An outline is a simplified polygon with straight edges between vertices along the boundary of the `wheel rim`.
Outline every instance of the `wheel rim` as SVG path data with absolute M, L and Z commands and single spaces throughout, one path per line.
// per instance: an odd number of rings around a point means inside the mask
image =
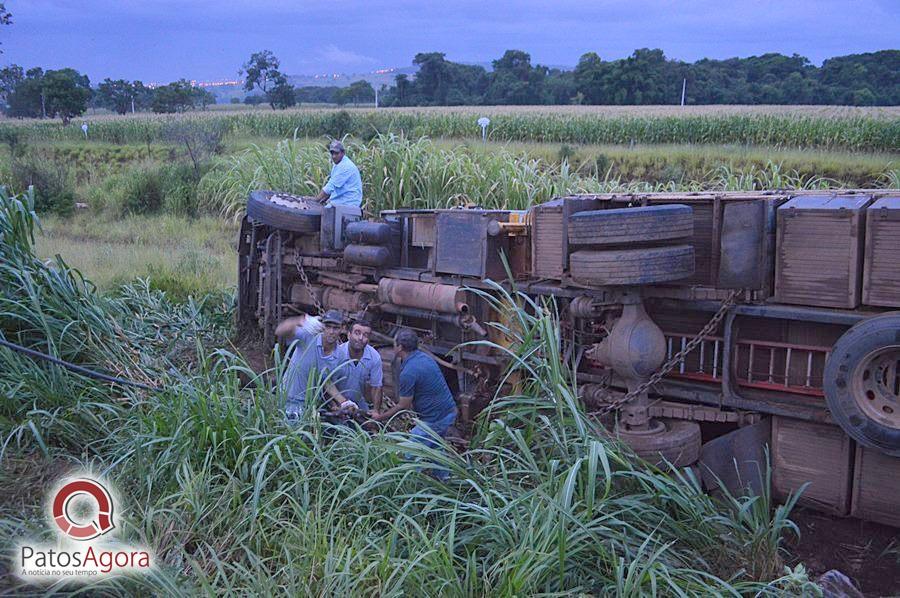
M 882 424 L 900 430 L 900 344 L 880 348 L 870 353 L 862 360 L 853 373 L 852 384 L 853 396 L 857 404 L 868 417 Z

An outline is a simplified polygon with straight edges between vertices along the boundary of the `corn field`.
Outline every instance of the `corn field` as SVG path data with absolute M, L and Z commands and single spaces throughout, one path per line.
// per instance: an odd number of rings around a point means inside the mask
M 0 192 L 0 337 L 88 367 L 107 369 L 153 386 L 153 391 L 107 385 L 0 347 L 0 457 L 6 491 L 0 506 L 0 539 L 5 547 L 24 535 L 48 538 L 39 501 L 27 493 L 48 484 L 54 473 L 78 465 L 114 482 L 125 502 L 121 537 L 150 546 L 160 566 L 148 577 L 106 579 L 90 589 L 98 594 L 224 595 L 461 596 L 559 594 L 637 596 L 784 596 L 816 592 L 803 566 L 785 567 L 783 538 L 797 529 L 788 517 L 795 500 L 774 507 L 769 495 L 709 497 L 689 471 L 668 473 L 641 464 L 582 413 L 571 373 L 557 360 L 543 359 L 558 348 L 559 318 L 553 304 L 524 304 L 528 297 L 505 295 L 498 300 L 510 317 L 501 332 L 508 337 L 513 370 L 529 381 L 519 396 L 497 396 L 492 417 L 483 419 L 467 453 L 410 444 L 408 435 L 331 426 L 313 419 L 293 429 L 279 417 L 281 360 L 276 354 L 276 369 L 258 374 L 226 347 L 231 305 L 214 296 L 176 306 L 142 283 L 125 286 L 115 296 L 101 296 L 60 258 L 48 264 L 33 256 L 35 217 L 30 196 L 12 197 Z M 429 459 L 453 473 L 450 482 L 440 482 L 423 473 L 416 459 Z M 35 593 L 7 576 L 0 586 L 14 592 Z
M 148 115 L 91 118 L 89 135 L 92 140 L 116 143 L 147 143 L 160 139 L 165 124 L 176 119 L 199 120 L 222 127 L 227 134 L 237 137 L 287 138 L 294 134 L 303 137 L 352 135 L 362 139 L 390 133 L 437 138 L 480 139 L 481 132 L 475 121 L 478 115 L 490 116 L 489 138 L 494 141 L 517 141 L 594 144 L 730 144 L 779 148 L 840 149 L 858 151 L 900 151 L 900 118 L 897 111 L 889 108 L 864 110 L 823 108 L 791 110 L 714 107 L 709 110 L 687 109 L 681 112 L 675 107 L 627 107 L 623 109 L 575 107 L 516 109 L 505 107 L 474 108 L 347 110 L 303 109 L 275 112 L 250 111 L 193 113 L 174 116 L 154 116 Z M 28 137 L 37 140 L 78 140 L 83 138 L 80 128 L 74 125 L 64 127 L 55 122 L 29 121 L 21 123 L 7 121 L 0 125 L 0 137 L 7 136 L 10 129 L 25 130 Z

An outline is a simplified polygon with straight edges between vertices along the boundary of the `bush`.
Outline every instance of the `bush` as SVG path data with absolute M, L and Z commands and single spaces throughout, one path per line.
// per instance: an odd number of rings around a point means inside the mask
M 163 193 L 158 170 L 154 168 L 141 168 L 132 171 L 131 176 L 126 177 L 121 188 L 121 205 L 124 212 L 135 214 L 145 214 L 157 212 L 163 205 Z
M 198 212 L 197 180 L 192 165 L 182 162 L 170 164 L 161 165 L 145 163 L 106 178 L 100 186 L 92 188 L 89 192 L 88 201 L 93 209 L 117 215 L 128 214 L 149 214 L 161 212 L 184 216 L 196 216 Z
M 21 192 L 30 187 L 34 187 L 35 210 L 39 212 L 50 212 L 62 215 L 70 214 L 73 210 L 75 201 L 74 184 L 69 168 L 63 163 L 49 160 L 35 152 L 27 152 L 12 158 L 10 167 L 11 186 L 16 190 Z
M 198 180 L 191 165 L 184 163 L 177 163 L 164 166 L 158 170 L 163 200 L 163 209 L 166 213 L 185 216 L 196 216 L 198 209 Z

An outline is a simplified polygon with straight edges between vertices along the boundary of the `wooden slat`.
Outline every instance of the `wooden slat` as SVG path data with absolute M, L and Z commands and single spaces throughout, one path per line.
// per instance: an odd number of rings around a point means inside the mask
M 789 493 L 799 491 L 803 484 L 810 482 L 801 497 L 800 502 L 841 515 L 846 515 L 850 507 L 852 441 L 839 427 L 796 420 L 775 416 L 772 423 L 773 460 L 773 485 L 777 496 L 783 500 Z
M 864 519 L 900 527 L 900 458 L 890 457 L 873 449 L 857 446 L 852 499 L 851 515 Z
M 890 307 L 900 307 L 900 208 L 879 207 L 879 201 L 867 210 L 867 221 L 863 292 L 863 304 Z
M 787 215 L 780 209 L 778 215 L 776 281 L 775 297 L 780 302 L 833 307 L 855 308 L 859 302 L 859 289 L 861 278 L 859 243 L 862 233 L 862 220 L 860 211 L 846 210 L 836 210 L 826 213 L 809 210 L 792 210 Z

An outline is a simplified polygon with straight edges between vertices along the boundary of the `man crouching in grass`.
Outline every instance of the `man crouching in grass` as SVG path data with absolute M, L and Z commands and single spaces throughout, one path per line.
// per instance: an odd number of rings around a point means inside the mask
M 302 416 L 311 381 L 318 380 L 311 374 L 316 373 L 327 382 L 324 386 L 324 394 L 328 396 L 332 411 L 338 411 L 345 399 L 338 390 L 335 383 L 340 382 L 341 366 L 344 361 L 338 348 L 343 321 L 341 313 L 336 310 L 328 310 L 321 319 L 304 315 L 285 319 L 276 328 L 276 335 L 294 343 L 294 349 L 284 377 L 284 389 L 287 396 L 285 415 L 288 422 L 297 422 Z M 316 397 L 313 408 L 317 408 L 323 397 Z
M 457 414 L 455 401 L 438 364 L 432 357 L 418 349 L 418 338 L 414 331 L 404 328 L 399 331 L 395 338 L 395 349 L 402 362 L 399 378 L 398 400 L 395 406 L 382 412 L 374 411 L 370 416 L 377 421 L 386 421 L 402 410 L 412 410 L 420 421 L 411 431 L 411 434 L 416 441 L 433 448 L 438 445 L 433 436 L 445 437 L 449 429 L 456 420 Z M 434 468 L 433 473 L 438 479 L 445 480 L 449 477 L 449 471 Z

